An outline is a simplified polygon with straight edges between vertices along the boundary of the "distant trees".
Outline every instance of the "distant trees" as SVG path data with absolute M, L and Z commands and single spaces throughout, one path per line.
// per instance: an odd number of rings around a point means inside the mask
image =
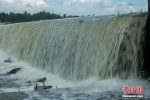
M 71 15 L 68 15 L 67 18 L 69 18 L 80 17 L 77 15 L 73 15 L 75 16 Z
M 42 11 L 41 11 L 37 13 L 32 14 L 32 15 L 26 11 L 22 12 L 24 13 L 12 13 L 14 12 L 7 13 L 1 12 L 0 15 L 0 21 L 3 22 L 14 22 L 12 23 L 21 22 L 35 21 L 42 20 L 50 19 L 54 19 L 69 18 L 78 17 L 80 16 L 74 15 L 75 16 L 71 15 L 67 16 L 66 14 L 62 14 L 64 15 L 62 16 L 58 14 L 48 12 Z
M 8 14 L 5 14 L 3 11 L 0 15 L 0 21 L 3 21 L 1 22 L 6 21 L 8 20 Z
M 63 18 L 66 18 L 66 14 L 65 15 L 64 13 Z

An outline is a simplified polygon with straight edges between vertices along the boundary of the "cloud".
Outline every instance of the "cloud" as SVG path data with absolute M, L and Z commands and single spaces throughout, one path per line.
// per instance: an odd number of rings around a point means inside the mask
M 31 6 L 28 2 L 26 5 L 27 7 L 31 7 Z
M 19 3 L 18 0 L 1 0 L 0 3 L 6 5 L 15 5 L 24 6 L 24 4 L 28 4 L 40 6 L 41 5 L 47 6 L 47 3 L 43 1 L 45 0 L 19 0 Z
M 104 11 L 105 8 L 108 8 L 112 6 L 112 1 L 110 0 L 65 0 L 63 4 L 63 9 L 61 9 L 63 13 L 64 12 L 70 14 L 71 14 L 73 11 L 75 15 L 87 15 L 91 14 L 90 15 L 94 14 L 99 15 L 97 14 L 101 15 L 99 14 L 105 14 L 101 11 Z
M 10 4 L 15 2 L 13 1 L 15 0 L 2 0 L 2 2 L 10 3 Z
M 121 13 L 130 13 L 131 9 L 134 12 L 140 11 L 142 9 L 143 11 L 147 11 L 148 4 L 147 6 L 147 4 L 143 6 L 137 6 L 130 2 L 129 3 L 125 2 L 123 2 L 113 3 L 112 0 L 67 0 L 61 1 L 63 0 L 57 0 L 57 3 L 56 0 L 0 0 L 0 6 L 1 12 L 15 12 L 15 13 L 27 11 L 27 12 L 34 13 L 41 11 L 47 11 L 53 13 L 57 13 L 63 15 L 63 14 L 72 15 L 81 15 L 79 16 L 85 15 L 85 16 L 90 14 L 91 16 L 92 14 L 99 15 L 116 14 L 117 14 L 118 10 Z
M 0 0 L 0 8 L 2 13 L 2 11 L 5 12 L 9 12 L 7 13 L 12 12 L 17 12 L 30 11 L 28 12 L 32 13 L 39 11 L 44 10 L 47 8 L 51 8 L 51 6 L 45 2 L 43 1 L 45 0 Z
M 64 3 L 64 4 L 68 4 L 79 3 L 85 3 L 90 1 L 92 0 L 65 0 Z
M 149 10 L 148 9 L 148 2 L 142 9 L 145 11 Z
M 132 12 L 140 12 L 142 8 L 143 11 L 147 11 L 147 7 L 145 6 L 136 6 L 132 3 L 120 2 L 119 1 L 116 5 L 111 8 L 112 11 L 118 11 L 122 13 L 130 13 L 132 9 Z
M 119 2 L 117 3 L 111 7 L 110 8 L 106 8 L 106 12 L 110 13 L 114 14 L 112 13 L 117 13 L 119 11 L 121 13 L 130 13 L 131 9 L 134 13 L 136 11 L 136 7 L 131 3 L 121 2 Z
M 100 5 L 105 6 L 110 6 L 111 4 L 111 0 L 65 0 L 63 4 L 66 5 L 78 4 L 85 5 L 83 4 L 94 5 L 98 5 L 96 4 Z
M 85 15 L 93 14 L 98 15 L 116 14 L 117 14 L 118 10 L 121 13 L 130 13 L 132 9 L 132 12 L 140 12 L 142 8 L 145 11 L 147 11 L 147 7 L 146 5 L 144 6 L 135 6 L 133 3 L 129 2 L 130 3 L 124 2 L 118 2 L 114 4 L 113 2 L 112 4 L 112 0 L 65 0 L 63 4 L 64 5 L 64 9 L 62 9 L 62 13 L 64 11 L 66 13 L 71 14 L 72 12 L 77 13 L 81 15 L 82 15 L 82 13 Z M 79 12 L 76 12 L 77 11 Z
M 135 6 L 131 3 L 121 2 L 119 2 L 115 5 L 118 6 Z

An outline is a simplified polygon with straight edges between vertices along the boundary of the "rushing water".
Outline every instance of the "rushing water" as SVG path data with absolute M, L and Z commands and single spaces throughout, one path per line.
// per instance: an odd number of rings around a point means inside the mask
M 106 17 L 81 20 L 77 19 L 63 20 L 50 20 L 35 22 L 17 24 L 5 26 L 0 28 L 0 47 L 11 55 L 12 55 L 23 61 L 27 62 L 33 66 L 47 71 L 48 73 L 52 73 L 60 76 L 65 79 L 74 80 L 80 80 L 88 78 L 95 76 L 102 78 L 102 79 L 113 78 L 116 76 L 126 77 L 131 75 L 134 76 L 138 75 L 142 65 L 143 60 L 142 57 L 141 45 L 143 41 L 141 39 L 144 34 L 144 30 L 147 16 L 146 15 L 132 16 L 130 15 L 114 17 Z
M 10 57 L 13 59 L 13 63 L 4 63 L 4 60 L 11 56 L 8 56 L 4 51 L 0 50 L 0 56 L 1 54 L 0 63 L 0 74 L 3 74 L 13 69 L 14 68 L 20 68 L 24 67 L 16 74 L 13 74 L 9 76 L 0 76 L 1 80 L 0 81 L 1 82 L 0 89 L 4 93 L 18 92 L 18 87 L 21 92 L 25 92 L 30 96 L 24 100 L 74 100 L 78 99 L 83 100 L 107 100 L 112 99 L 110 100 L 123 99 L 127 100 L 126 99 L 121 97 L 123 93 L 121 89 L 125 86 L 123 85 L 132 86 L 138 86 L 142 85 L 143 87 L 144 100 L 149 100 L 150 98 L 150 86 L 148 81 L 140 79 L 136 79 L 130 78 L 126 80 L 122 80 L 117 78 L 101 80 L 100 81 L 99 77 L 92 77 L 85 80 L 80 81 L 76 82 L 65 80 L 56 75 L 51 74 L 49 73 L 45 73 L 44 71 L 34 68 L 30 65 L 27 63 L 20 61 L 13 57 Z M 34 88 L 35 84 L 33 81 L 31 86 L 28 86 L 28 85 L 27 81 L 31 80 L 31 81 L 42 77 L 47 77 L 47 79 L 45 83 L 47 85 L 51 85 L 54 87 L 53 88 L 45 90 L 38 91 L 34 91 Z M 38 83 L 38 85 L 42 85 L 42 83 Z M 126 98 L 130 100 L 133 98 Z M 136 98 L 140 100 L 142 99 L 140 98 Z M 11 84 L 14 83 L 16 84 Z
M 147 14 L 143 14 L 133 15 L 109 16 L 91 18 L 84 19 L 80 18 L 76 19 L 56 20 L 48 20 L 35 22 L 21 23 L 3 26 L 0 27 L 0 56 L 1 54 L 0 63 L 0 74 L 7 72 L 13 68 L 19 67 L 23 68 L 16 74 L 8 76 L 4 76 L 1 78 L 13 79 L 17 85 L 10 88 L 6 87 L 0 88 L 5 92 L 11 92 L 18 91 L 18 85 L 20 90 L 21 91 L 25 91 L 31 96 L 28 99 L 38 98 L 36 99 L 44 98 L 49 100 L 49 98 L 54 99 L 65 99 L 63 100 L 72 99 L 106 99 L 112 98 L 117 99 L 121 99 L 122 89 L 124 85 L 133 86 L 143 86 L 143 91 L 145 98 L 149 98 L 150 93 L 149 91 L 150 89 L 149 84 L 146 80 L 138 79 L 143 62 L 143 54 L 142 47 L 144 43 L 145 27 L 147 16 Z M 54 87 L 50 90 L 41 91 L 35 92 L 33 90 L 33 86 L 27 86 L 27 80 L 33 80 L 41 77 L 47 77 L 45 84 L 51 85 Z M 11 55 L 14 63 L 4 63 L 3 61 L 9 57 Z M 121 80 L 125 78 L 128 80 Z

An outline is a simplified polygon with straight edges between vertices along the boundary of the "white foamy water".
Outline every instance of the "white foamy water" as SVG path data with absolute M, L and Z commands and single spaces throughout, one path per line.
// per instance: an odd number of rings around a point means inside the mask
M 27 81 L 33 81 L 32 83 L 36 84 L 35 83 L 34 81 L 37 80 L 35 79 L 46 77 L 47 79 L 45 83 L 47 85 L 51 85 L 55 87 L 56 86 L 60 88 L 69 87 L 72 85 L 72 82 L 68 81 L 63 79 L 58 76 L 48 73 L 45 72 L 39 69 L 35 68 L 34 68 L 27 63 L 23 62 L 22 62 L 18 60 L 14 57 L 12 57 L 11 58 L 13 61 L 13 63 L 7 63 L 3 61 L 5 60 L 9 57 L 11 57 L 5 53 L 4 51 L 0 50 L 0 56 L 1 54 L 0 61 L 0 74 L 6 74 L 4 73 L 8 72 L 14 68 L 23 68 L 18 72 L 16 73 L 18 74 L 13 74 L 7 77 L 7 78 L 12 79 L 16 78 L 20 80 L 17 80 L 16 83 L 19 84 L 20 90 L 21 91 L 27 91 L 35 89 L 32 87 L 34 86 L 29 86 L 27 87 L 28 84 Z M 11 92 L 18 91 L 18 89 L 14 88 L 16 89 L 11 88 L 13 89 L 2 89 L 7 92 Z M 40 84 L 37 85 L 44 85 L 40 83 Z
M 148 81 L 140 79 L 136 79 L 130 78 L 126 80 L 122 80 L 115 78 L 113 79 L 101 80 L 97 77 L 92 77 L 88 79 L 81 81 L 76 82 L 64 80 L 58 76 L 48 73 L 47 73 L 42 70 L 34 68 L 28 64 L 24 62 L 22 62 L 11 56 L 11 58 L 13 59 L 13 63 L 6 63 L 3 61 L 9 57 L 4 51 L 0 50 L 0 56 L 1 54 L 0 61 L 0 74 L 3 74 L 13 69 L 14 68 L 22 68 L 20 71 L 15 74 L 13 74 L 9 76 L 0 76 L 9 79 L 18 79 L 14 82 L 18 84 L 19 89 L 22 93 L 23 91 L 28 94 L 29 94 L 29 97 L 24 100 L 33 100 L 33 98 L 40 99 L 48 100 L 53 99 L 53 100 L 58 99 L 68 100 L 81 99 L 85 100 L 90 99 L 88 100 L 104 99 L 106 100 L 112 96 L 114 96 L 113 98 L 114 100 L 121 97 L 122 93 L 123 95 L 122 88 L 125 86 L 123 85 L 130 86 L 143 86 L 143 94 L 145 98 L 150 98 L 150 84 Z M 54 88 L 40 91 L 34 91 L 34 85 L 30 86 L 26 86 L 28 85 L 27 82 L 29 80 L 34 80 L 38 78 L 43 78 L 41 77 L 46 77 L 47 79 L 45 83 L 47 85 L 52 85 L 53 87 Z M 8 87 L 0 88 L 4 93 L 13 92 L 18 92 L 18 88 L 11 86 L 13 87 Z M 42 85 L 40 82 L 38 85 Z M 57 90 L 56 88 L 55 86 L 57 86 Z

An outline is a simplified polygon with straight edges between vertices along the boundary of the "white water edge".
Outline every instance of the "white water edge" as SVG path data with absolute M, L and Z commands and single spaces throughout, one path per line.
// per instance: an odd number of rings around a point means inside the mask
M 20 91 L 29 91 L 34 89 L 34 87 L 29 87 L 25 89 L 25 88 L 23 87 L 28 85 L 27 81 L 34 81 L 36 79 L 46 77 L 47 79 L 45 83 L 46 85 L 48 84 L 54 86 L 56 86 L 60 88 L 69 87 L 72 85 L 72 82 L 65 80 L 61 79 L 60 77 L 49 73 L 49 74 L 44 72 L 44 71 L 34 68 L 30 65 L 27 63 L 20 61 L 14 57 L 7 55 L 4 51 L 0 50 L 0 56 L 1 54 L 0 61 L 0 74 L 4 74 L 4 73 L 8 72 L 14 68 L 23 68 L 15 74 L 13 74 L 7 77 L 8 78 L 12 79 L 15 78 L 20 79 L 15 83 L 19 84 L 20 88 Z M 18 93 L 18 89 L 14 88 L 16 89 L 2 89 L 3 91 L 8 92 L 12 92 L 17 91 Z M 9 58 L 7 57 L 11 57 L 11 58 L 13 61 L 13 63 L 6 63 L 3 61 Z M 41 84 L 39 83 L 39 85 L 43 85 Z
M 20 79 L 15 82 L 19 85 L 19 90 L 27 93 L 31 96 L 25 100 L 31 100 L 33 95 L 39 99 L 41 99 L 46 98 L 43 100 L 49 100 L 48 97 L 49 96 L 44 96 L 44 93 L 43 96 L 39 95 L 38 93 L 33 91 L 34 90 L 34 86 L 27 86 L 27 81 L 30 80 L 34 80 L 38 78 L 44 77 L 48 78 L 47 79 L 45 83 L 47 85 L 52 85 L 53 87 L 53 88 L 48 90 L 49 92 L 54 90 L 57 88 L 55 87 L 56 85 L 58 89 L 64 89 L 64 91 L 54 91 L 56 92 L 60 92 L 60 94 L 62 94 L 61 98 L 66 99 L 69 97 L 66 95 L 71 95 L 67 92 L 63 92 L 68 90 L 66 90 L 66 88 L 70 88 L 71 89 L 71 93 L 90 94 L 95 94 L 93 93 L 100 94 L 104 93 L 104 95 L 107 95 L 106 91 L 107 92 L 109 91 L 115 94 L 116 93 L 118 93 L 123 94 L 122 89 L 125 86 L 123 85 L 130 86 L 142 86 L 143 88 L 143 93 L 145 97 L 149 97 L 150 95 L 150 82 L 146 81 L 147 80 L 128 78 L 130 79 L 125 80 L 121 80 L 116 78 L 112 79 L 101 80 L 97 77 L 93 77 L 88 79 L 76 82 L 64 80 L 58 76 L 48 73 L 33 67 L 27 63 L 21 61 L 17 59 L 16 58 L 6 54 L 4 51 L 0 50 L 0 56 L 1 54 L 0 61 L 0 74 L 3 74 L 13 69 L 13 68 L 17 68 L 24 67 L 20 71 L 15 74 L 11 75 L 5 78 L 12 79 Z M 13 92 L 18 92 L 18 88 L 0 88 L 4 93 Z M 9 57 L 10 57 L 13 59 L 13 63 L 5 63 L 4 60 L 5 60 Z M 37 85 L 42 85 L 41 83 Z M 33 93 L 32 95 L 29 94 Z M 81 97 L 80 97 L 81 99 L 83 98 Z

